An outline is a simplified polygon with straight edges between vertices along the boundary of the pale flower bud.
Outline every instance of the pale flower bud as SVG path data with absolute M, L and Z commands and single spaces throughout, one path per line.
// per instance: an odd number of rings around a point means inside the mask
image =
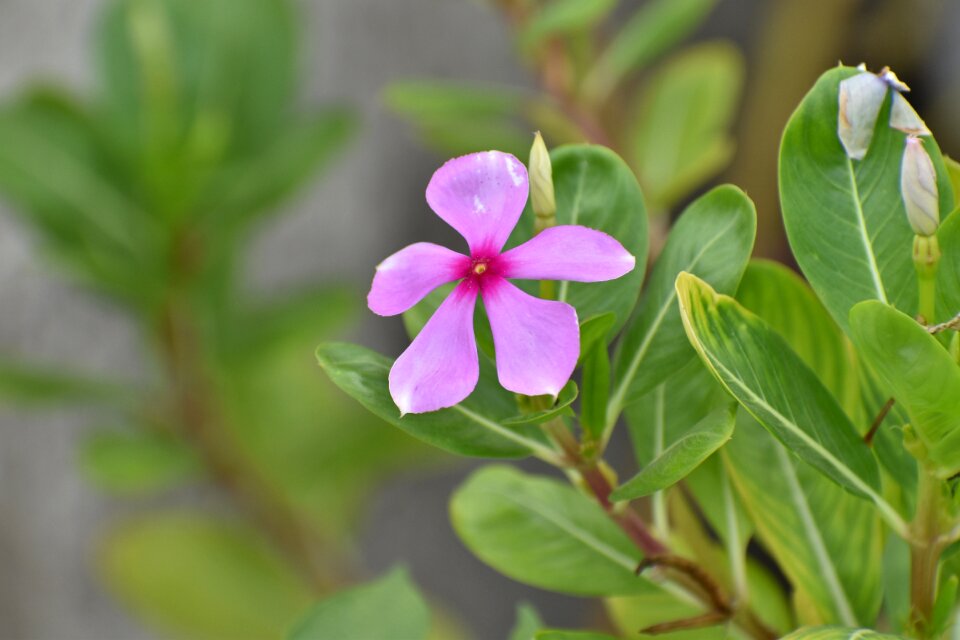
M 939 225 L 939 201 L 936 172 L 931 159 L 924 147 L 921 139 L 915 136 L 908 136 L 902 160 L 901 171 L 901 193 L 910 225 L 915 233 L 920 236 L 931 236 L 935 234 Z
M 536 219 L 536 231 L 555 225 L 556 206 L 554 188 L 552 176 L 552 166 L 549 153 L 541 134 L 537 132 L 530 152 L 529 167 L 531 202 Z

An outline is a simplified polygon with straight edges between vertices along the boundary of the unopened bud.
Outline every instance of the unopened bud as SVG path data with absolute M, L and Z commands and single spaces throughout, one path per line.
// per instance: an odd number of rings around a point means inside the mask
M 910 225 L 915 233 L 920 236 L 934 236 L 939 225 L 939 199 L 937 183 L 937 177 L 933 163 L 920 138 L 913 136 L 907 136 L 901 167 L 901 193 Z
M 537 132 L 530 152 L 529 169 L 531 196 L 531 203 L 536 218 L 535 223 L 535 231 L 537 232 L 556 224 L 556 208 L 555 195 L 552 174 L 552 166 L 549 153 L 541 134 Z

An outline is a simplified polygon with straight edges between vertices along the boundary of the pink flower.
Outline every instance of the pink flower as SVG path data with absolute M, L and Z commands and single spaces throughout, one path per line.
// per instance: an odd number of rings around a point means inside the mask
M 405 312 L 441 284 L 460 281 L 393 366 L 389 375 L 389 391 L 402 414 L 427 412 L 456 405 L 474 390 L 480 373 L 473 319 L 477 295 L 482 296 L 493 334 L 499 382 L 507 389 L 523 395 L 557 395 L 573 373 L 579 354 L 579 325 L 575 309 L 567 303 L 534 298 L 508 282 L 508 278 L 592 282 L 615 279 L 633 270 L 636 260 L 617 240 L 602 232 L 580 226 L 557 226 L 546 229 L 527 242 L 501 254 L 501 250 L 520 217 L 528 196 L 528 180 L 525 166 L 510 154 L 492 150 L 452 159 L 435 172 L 425 192 L 429 206 L 468 241 L 469 257 L 431 243 L 416 243 L 397 252 L 378 265 L 367 302 L 373 312 L 387 317 Z

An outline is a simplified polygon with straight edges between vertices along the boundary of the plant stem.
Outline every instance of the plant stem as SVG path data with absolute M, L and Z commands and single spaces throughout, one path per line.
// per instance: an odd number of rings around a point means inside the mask
M 936 275 L 941 255 L 938 241 L 936 236 L 922 236 L 918 235 L 914 237 L 913 252 L 913 260 L 917 274 L 919 291 L 918 308 L 919 319 L 923 325 L 929 325 L 935 322 Z
M 941 514 L 943 507 L 942 481 L 930 471 L 921 467 L 918 488 L 917 508 L 914 520 L 911 525 L 912 540 L 911 545 L 911 576 L 910 581 L 911 603 L 911 624 L 919 638 L 930 638 L 933 630 L 929 628 L 936 598 L 939 560 L 944 547 L 941 529 Z

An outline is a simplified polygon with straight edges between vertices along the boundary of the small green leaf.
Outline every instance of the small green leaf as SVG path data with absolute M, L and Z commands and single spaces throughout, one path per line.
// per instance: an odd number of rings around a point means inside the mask
M 742 308 L 730 297 L 717 294 L 707 283 L 685 272 L 679 276 L 676 284 L 683 321 L 688 336 L 706 365 L 733 396 L 792 452 L 853 493 L 882 502 L 879 493 L 879 475 L 875 459 L 835 399 L 784 340 L 759 318 Z
M 525 603 L 521 603 L 517 607 L 516 621 L 512 629 L 508 640 L 533 640 L 537 632 L 543 628 L 544 624 L 537 611 L 532 605 Z
M 937 272 L 936 291 L 937 296 L 936 305 L 936 321 L 945 321 L 960 315 L 960 215 L 953 214 L 941 223 L 937 236 L 942 255 Z
M 552 0 L 535 12 L 530 20 L 518 34 L 521 48 L 528 53 L 533 52 L 537 46 L 549 37 L 586 31 L 599 22 L 617 6 L 617 0 Z
M 256 639 L 281 638 L 289 626 L 299 618 L 311 601 L 310 590 L 284 559 L 254 531 L 236 523 L 180 514 L 155 514 L 123 525 L 107 538 L 101 554 L 101 566 L 108 584 L 121 600 L 151 623 L 178 637 Z
M 913 238 L 900 193 L 900 174 L 905 134 L 889 126 L 890 98 L 885 99 L 867 155 L 860 161 L 850 159 L 842 147 L 837 131 L 840 81 L 862 72 L 850 67 L 840 67 L 824 73 L 798 107 L 788 123 L 782 139 L 779 162 L 779 184 L 785 227 L 795 258 L 810 283 L 837 323 L 846 331 L 851 307 L 862 300 L 877 299 L 913 314 L 917 305 L 917 284 L 911 257 Z M 945 218 L 955 205 L 943 159 L 932 138 L 926 135 L 923 142 L 938 172 L 941 218 Z
M 629 74 L 640 69 L 693 32 L 716 4 L 716 0 L 651 0 L 635 13 L 620 30 L 610 44 L 603 52 L 585 81 L 585 93 L 596 102 L 600 102 Z
M 609 517 L 598 504 L 569 486 L 555 480 L 527 475 L 506 466 L 488 466 L 474 473 L 453 495 L 450 506 L 451 519 L 458 536 L 475 555 L 500 572 L 518 581 L 545 589 L 579 595 L 608 595 L 642 593 L 656 588 L 646 580 L 633 575 L 641 554 L 626 535 Z
M 503 420 L 502 423 L 505 426 L 540 424 L 560 415 L 569 415 L 573 412 L 568 408 L 578 396 L 578 388 L 575 382 L 569 381 L 560 392 L 554 405 L 548 409 L 538 411 L 530 413 L 522 414 Z
M 606 349 L 608 337 L 617 317 L 612 313 L 606 313 L 597 316 L 593 316 L 581 322 L 580 327 L 580 347 L 581 359 L 594 348 L 595 345 L 601 342 Z
M 736 411 L 735 407 L 724 408 L 707 415 L 685 435 L 673 443 L 632 478 L 624 483 L 611 494 L 611 500 L 618 501 L 636 499 L 673 486 L 689 474 L 730 439 L 733 433 Z
M 202 467 L 194 451 L 183 442 L 168 435 L 141 430 L 121 431 L 95 431 L 83 441 L 80 450 L 80 467 L 90 480 L 105 490 L 122 494 L 149 493 L 168 488 L 200 474 Z
M 715 188 L 697 200 L 686 209 L 670 232 L 665 247 L 655 265 L 642 301 L 627 327 L 617 349 L 614 361 L 615 385 L 607 411 L 608 424 L 615 420 L 625 406 L 640 397 L 694 358 L 695 354 L 684 334 L 674 286 L 678 274 L 684 271 L 698 274 L 719 290 L 731 293 L 735 291 L 748 261 L 754 242 L 756 226 L 756 212 L 753 204 L 743 191 L 728 185 Z
M 580 421 L 583 428 L 594 439 L 601 439 L 607 420 L 607 405 L 609 397 L 611 383 L 610 376 L 610 357 L 605 340 L 594 344 L 583 360 L 582 378 L 583 392 Z
M 662 66 L 643 89 L 633 141 L 635 167 L 655 212 L 661 214 L 724 167 L 734 153 L 734 144 L 730 130 L 743 83 L 744 69 L 743 57 L 734 46 L 725 42 L 712 42 L 691 47 L 678 54 Z
M 370 583 L 341 591 L 325 599 L 313 608 L 293 629 L 288 636 L 288 640 L 331 640 L 351 638 L 363 638 L 367 640 L 421 640 L 426 638 L 431 626 L 431 612 L 404 569 L 395 569 L 383 577 Z
M 877 301 L 865 301 L 854 306 L 850 313 L 851 338 L 860 354 L 895 399 L 907 409 L 913 428 L 926 448 L 926 455 L 942 477 L 949 477 L 960 469 L 960 367 L 934 337 L 913 319 L 889 306 Z
M 411 414 L 401 417 L 389 393 L 387 377 L 392 363 L 381 355 L 359 346 L 342 343 L 326 343 L 317 348 L 318 361 L 334 383 L 377 416 L 425 442 L 459 455 L 514 458 L 539 453 L 549 457 L 555 454 L 541 440 L 540 430 L 525 424 L 513 429 L 503 426 L 502 422 L 516 414 L 516 404 L 513 395 L 500 387 L 491 368 L 484 363 L 481 367 L 481 379 L 472 395 L 461 404 L 451 408 L 423 414 Z
M 784 636 L 782 640 L 905 640 L 904 636 L 899 636 L 880 633 L 870 629 L 833 626 L 821 626 L 804 628 Z

